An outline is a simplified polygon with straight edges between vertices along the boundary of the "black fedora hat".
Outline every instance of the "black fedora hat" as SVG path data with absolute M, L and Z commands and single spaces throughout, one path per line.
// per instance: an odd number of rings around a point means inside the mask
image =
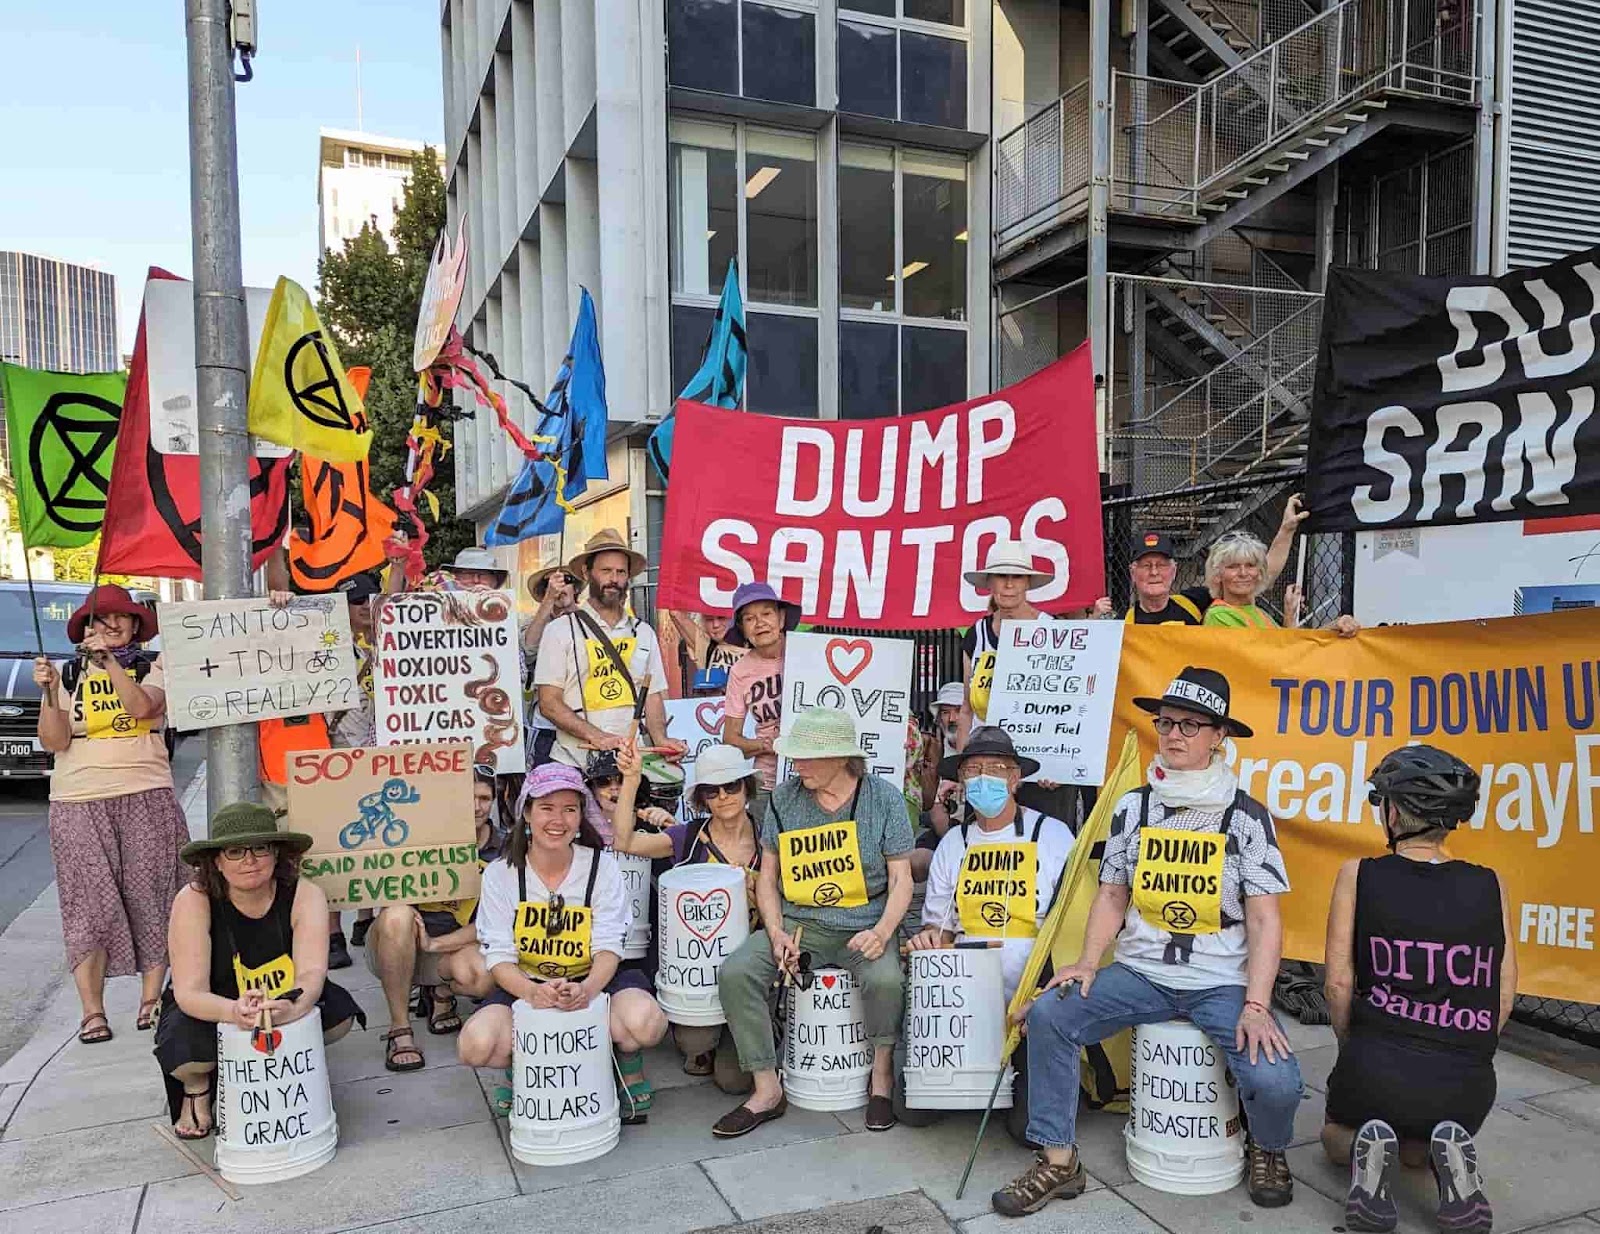
M 1170 706 L 1206 716 L 1232 735 L 1243 738 L 1253 736 L 1253 729 L 1229 715 L 1231 693 L 1229 683 L 1223 674 L 1215 670 L 1201 667 L 1187 666 L 1177 675 L 1161 698 L 1139 697 L 1132 699 L 1134 705 L 1152 714 L 1158 713 L 1161 707 Z
M 1018 754 L 1009 733 L 1001 727 L 989 725 L 975 728 L 971 733 L 967 744 L 961 752 L 941 759 L 937 771 L 940 778 L 953 781 L 959 779 L 961 765 L 969 758 L 984 756 L 1003 756 L 1018 763 L 1023 780 L 1041 770 L 1038 761 Z

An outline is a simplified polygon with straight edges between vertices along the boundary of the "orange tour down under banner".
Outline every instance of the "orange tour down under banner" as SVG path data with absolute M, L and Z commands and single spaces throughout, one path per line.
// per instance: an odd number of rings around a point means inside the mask
M 1328 632 L 1129 626 L 1124 638 L 1111 752 L 1132 723 L 1148 760 L 1156 742 L 1149 716 L 1131 705 L 1133 696 L 1158 696 L 1185 664 L 1215 668 L 1231 682 L 1232 713 L 1256 733 L 1235 743 L 1241 786 L 1275 818 L 1292 889 L 1283 899 L 1286 957 L 1321 961 L 1333 882 L 1343 860 L 1386 853 L 1384 834 L 1368 799 L 1368 774 L 1390 749 L 1418 742 L 1446 748 L 1480 772 L 1483 782 L 1476 816 L 1451 835 L 1451 854 L 1495 869 L 1507 893 L 1524 994 L 1591 1002 L 1599 985 L 1600 840 L 1595 827 L 1600 787 L 1600 661 L 1596 660 L 1596 619 L 1588 609 L 1492 620 L 1376 628 L 1344 640 Z

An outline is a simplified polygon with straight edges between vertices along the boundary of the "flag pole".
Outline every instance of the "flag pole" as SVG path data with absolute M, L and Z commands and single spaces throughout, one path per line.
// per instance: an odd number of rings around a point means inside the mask
M 24 536 L 23 541 L 25 572 L 39 656 L 44 658 L 45 654 L 42 636 L 42 629 L 37 608 L 37 603 L 31 569 L 31 560 L 28 546 Z

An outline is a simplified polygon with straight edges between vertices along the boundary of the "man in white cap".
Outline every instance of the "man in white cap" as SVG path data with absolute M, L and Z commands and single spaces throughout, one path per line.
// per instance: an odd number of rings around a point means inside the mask
M 667 680 L 655 632 L 649 624 L 627 613 L 630 580 L 645 569 L 645 557 L 631 548 L 616 530 L 607 528 L 595 534 L 566 566 L 567 573 L 588 583 L 586 599 L 568 615 L 549 622 L 540 640 L 534 672 L 539 710 L 558 730 L 553 759 L 582 769 L 592 750 L 616 750 L 637 733 L 641 720 L 654 747 L 670 756 L 684 753 L 684 744 L 668 738 L 664 702 Z

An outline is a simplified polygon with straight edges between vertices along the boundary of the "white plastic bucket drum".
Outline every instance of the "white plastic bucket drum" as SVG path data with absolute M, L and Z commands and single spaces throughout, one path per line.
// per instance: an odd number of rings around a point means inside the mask
M 905 1104 L 912 1109 L 984 1109 L 1001 1065 L 1005 1036 L 1005 1000 L 1001 950 L 953 948 L 910 952 L 908 959 L 908 986 L 904 1030 L 905 1053 Z M 1011 1107 L 1014 1071 L 1007 1066 L 996 1097 L 995 1108 Z
M 749 915 L 745 871 L 739 866 L 707 863 L 680 866 L 663 874 L 658 880 L 660 941 L 656 982 L 658 1002 L 670 1022 L 687 1026 L 712 1026 L 726 1023 L 717 984 L 720 967 L 749 936 Z
M 520 999 L 513 1009 L 513 1102 L 509 1120 L 509 1140 L 513 1157 L 525 1163 L 540 1166 L 570 1165 L 590 1160 L 608 1152 L 618 1143 L 621 1125 L 609 1030 L 609 996 L 600 994 L 582 1011 L 567 1012 L 534 1008 Z
M 1134 1179 L 1163 1192 L 1184 1195 L 1208 1195 L 1226 1190 L 1240 1183 L 1245 1171 L 1244 1144 L 1237 1091 L 1223 1055 L 1203 1033 L 1190 1023 L 1175 1021 L 1134 1028 L 1132 1042 L 1130 1112 L 1125 1132 L 1126 1161 Z
M 270 1055 L 256 1048 L 250 1032 L 231 1024 L 218 1024 L 215 1164 L 220 1174 L 231 1182 L 250 1185 L 283 1182 L 316 1170 L 334 1157 L 338 1141 L 338 1126 L 331 1099 L 320 1015 L 315 1010 L 294 1022 L 273 1029 L 274 1044 Z
M 619 853 L 609 850 L 619 866 L 623 877 L 629 912 L 629 923 L 622 954 L 624 960 L 644 958 L 648 951 L 651 934 L 651 926 L 649 917 L 651 877 L 651 861 L 647 857 Z
M 867 1102 L 874 1051 L 866 1035 L 859 996 L 848 970 L 829 967 L 816 970 L 809 990 L 790 985 L 787 1004 L 787 1032 L 783 1062 L 783 1088 L 790 1102 L 798 1108 L 821 1111 L 837 1111 L 858 1108 Z

